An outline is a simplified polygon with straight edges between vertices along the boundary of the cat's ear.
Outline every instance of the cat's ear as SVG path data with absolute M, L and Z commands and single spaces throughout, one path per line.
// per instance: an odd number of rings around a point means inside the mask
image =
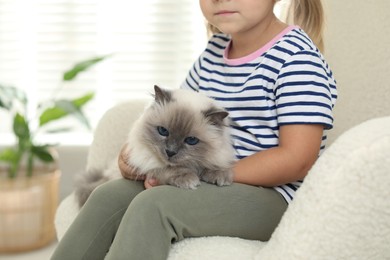
M 156 102 L 160 104 L 162 104 L 170 102 L 172 98 L 172 95 L 170 91 L 166 90 L 163 89 L 156 85 L 154 87 L 155 94 L 154 97 Z
M 229 114 L 227 111 L 217 108 L 213 107 L 209 109 L 205 111 L 204 110 L 204 115 L 212 124 L 220 126 L 224 125 L 224 120 L 228 115 Z

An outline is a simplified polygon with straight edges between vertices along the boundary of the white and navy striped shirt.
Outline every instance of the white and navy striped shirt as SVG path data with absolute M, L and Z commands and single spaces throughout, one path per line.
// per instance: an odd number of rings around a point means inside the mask
M 332 128 L 333 119 L 332 110 L 337 97 L 336 84 L 331 71 L 321 54 L 304 31 L 295 26 L 290 26 L 259 50 L 245 57 L 237 59 L 228 59 L 227 55 L 229 48 L 230 40 L 229 36 L 221 34 L 215 35 L 211 38 L 205 50 L 194 64 L 181 88 L 193 89 L 215 99 L 217 103 L 228 111 L 231 121 L 231 129 L 236 156 L 240 159 L 266 149 L 278 146 L 279 142 L 279 130 L 280 126 L 291 124 L 323 124 L 326 130 Z M 274 188 L 289 202 L 293 199 L 296 190 L 301 185 L 302 180 Z M 325 147 L 326 135 L 325 130 L 321 148 L 321 153 Z

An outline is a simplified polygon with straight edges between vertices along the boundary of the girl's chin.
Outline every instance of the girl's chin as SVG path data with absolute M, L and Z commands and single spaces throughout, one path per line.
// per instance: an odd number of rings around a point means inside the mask
M 237 25 L 233 25 L 234 24 L 230 25 L 222 25 L 217 27 L 221 32 L 225 34 L 230 35 L 236 34 L 241 32 L 240 28 L 237 28 Z

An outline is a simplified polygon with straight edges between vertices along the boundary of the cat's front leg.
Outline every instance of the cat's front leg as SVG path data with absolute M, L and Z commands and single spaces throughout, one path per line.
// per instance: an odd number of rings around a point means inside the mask
M 167 184 L 175 186 L 180 188 L 191 189 L 196 189 L 200 184 L 200 180 L 197 174 L 190 169 L 186 168 L 174 167 L 167 167 L 160 171 L 158 175 L 154 175 L 155 179 L 156 177 L 160 183 L 161 184 Z
M 205 169 L 202 173 L 200 178 L 204 181 L 210 183 L 215 184 L 219 186 L 224 186 L 231 185 L 233 182 L 233 171 L 230 169 L 223 169 L 215 170 Z

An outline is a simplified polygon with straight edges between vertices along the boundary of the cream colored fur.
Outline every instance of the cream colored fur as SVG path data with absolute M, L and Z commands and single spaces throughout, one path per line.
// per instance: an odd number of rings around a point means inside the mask
M 142 116 L 133 124 L 127 140 L 128 146 L 128 150 L 134 151 L 129 158 L 129 164 L 141 169 L 144 173 L 155 168 L 161 168 L 166 166 L 166 163 L 153 154 L 149 149 L 145 149 L 145 145 L 140 138 L 145 128 L 145 121 L 152 120 L 147 114 L 148 110 L 145 110 L 144 115 L 146 116 Z M 178 112 L 175 110 L 185 107 L 193 111 L 194 117 L 198 117 L 198 126 L 200 132 L 204 132 L 204 129 L 212 127 L 204 118 L 200 118 L 199 116 L 204 109 L 211 107 L 215 107 L 215 102 L 204 95 L 188 90 L 178 89 L 171 92 L 173 100 L 176 100 L 172 106 L 160 108 L 164 114 L 172 114 Z M 218 153 L 211 152 L 210 156 L 214 164 L 219 166 L 224 169 L 230 168 L 230 164 L 234 158 L 234 152 L 231 143 L 227 140 L 230 140 L 229 131 L 223 131 L 223 136 L 215 135 L 212 140 L 213 151 L 218 151 Z M 225 119 L 225 124 L 228 125 L 229 123 L 227 119 Z M 150 106 L 156 105 L 153 102 Z M 221 132 L 215 132 L 219 134 Z

